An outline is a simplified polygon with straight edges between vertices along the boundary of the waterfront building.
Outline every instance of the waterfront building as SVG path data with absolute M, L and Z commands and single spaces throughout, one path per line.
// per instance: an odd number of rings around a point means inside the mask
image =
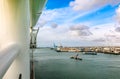
M 118 48 L 114 48 L 114 53 L 115 53 L 118 54 L 116 53 L 120 54 L 120 48 L 116 47 Z
M 93 52 L 100 53 L 113 54 L 120 54 L 120 47 L 114 46 L 108 46 L 110 47 L 106 46 L 97 46 L 99 47 L 95 46 L 83 47 L 69 47 L 57 46 L 56 51 L 63 52 Z

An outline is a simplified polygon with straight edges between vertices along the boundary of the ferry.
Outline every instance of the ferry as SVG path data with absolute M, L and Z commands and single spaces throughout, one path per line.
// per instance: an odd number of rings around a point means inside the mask
M 31 73 L 31 69 L 34 67 L 30 64 L 30 51 L 32 54 L 33 50 L 32 47 L 36 48 L 36 40 L 35 42 L 32 38 L 34 37 L 33 31 L 34 31 L 33 29 L 37 22 L 47 1 L 48 0 L 0 0 L 0 79 L 34 79 L 34 73 Z M 31 41 L 32 39 L 32 43 Z M 31 50 L 30 48 L 31 46 Z

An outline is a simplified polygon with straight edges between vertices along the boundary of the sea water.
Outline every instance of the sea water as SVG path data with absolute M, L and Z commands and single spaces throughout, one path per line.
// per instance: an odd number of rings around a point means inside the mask
M 74 52 L 57 52 L 48 48 L 45 48 L 41 49 L 36 49 L 34 52 L 34 60 L 35 74 L 35 78 L 38 79 L 120 79 L 120 55 L 114 55 L 98 53 L 97 55 L 85 55 L 81 53 L 79 53 L 79 57 L 80 57 L 84 60 L 78 60 L 70 59 L 71 56 L 75 56 L 77 54 Z

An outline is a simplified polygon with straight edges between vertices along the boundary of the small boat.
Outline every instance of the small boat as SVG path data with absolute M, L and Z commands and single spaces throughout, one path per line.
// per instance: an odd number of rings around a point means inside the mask
M 78 54 L 75 56 L 69 57 L 72 59 L 78 60 L 82 60 L 82 58 L 79 58 L 78 55 Z
M 72 56 L 72 57 L 69 58 L 77 60 L 82 60 L 82 58 L 78 58 L 77 56 L 77 58 Z
M 95 52 L 83 52 L 83 54 L 88 55 L 97 55 L 97 53 Z

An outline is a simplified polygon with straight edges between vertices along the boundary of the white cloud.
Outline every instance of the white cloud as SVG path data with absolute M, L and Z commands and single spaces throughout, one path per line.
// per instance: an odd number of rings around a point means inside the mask
M 78 24 L 76 24 L 72 26 L 71 25 L 70 29 L 72 32 L 73 33 L 79 36 L 88 36 L 93 34 L 89 31 L 89 27 L 84 25 Z
M 66 7 L 62 8 L 54 9 L 50 10 L 52 9 L 48 10 L 44 10 L 38 22 L 37 26 L 38 26 L 42 27 L 46 24 L 50 26 L 53 24 L 51 23 L 55 23 L 59 25 L 60 24 L 68 23 L 71 24 L 76 20 L 79 18 L 94 12 L 96 12 L 96 10 L 92 10 L 83 12 L 77 12 L 71 9 L 73 8 L 70 7 Z M 84 22 L 85 26 L 87 22 L 87 25 L 91 25 L 91 24 L 96 22 L 97 21 L 99 20 L 95 20 L 94 22 L 86 21 Z
M 116 10 L 116 18 L 119 24 L 120 24 L 120 4 L 119 6 Z
M 116 32 L 120 32 L 120 27 L 116 27 L 115 30 Z
M 72 26 L 71 25 L 70 30 L 85 30 L 89 29 L 89 27 L 81 24 L 76 24 Z
M 47 21 L 43 19 L 39 19 L 41 20 L 36 24 L 36 27 L 42 27 L 40 28 L 44 27 L 45 24 L 47 24 Z
M 53 28 L 57 28 L 58 26 L 58 24 L 54 23 L 52 23 L 51 26 Z
M 76 0 L 71 2 L 70 1 L 70 6 L 74 8 L 73 9 L 77 11 L 78 10 L 82 10 L 82 11 L 95 9 L 98 8 L 104 7 L 106 5 L 112 5 L 112 6 L 116 5 L 120 3 L 120 0 L 83 0 L 85 1 L 81 0 Z
M 120 46 L 120 41 L 118 40 L 120 36 L 120 34 L 113 29 L 117 28 L 113 26 L 115 25 L 111 23 L 112 24 L 108 23 L 110 24 L 106 24 L 97 26 L 91 28 L 93 34 L 94 35 L 90 38 L 94 40 L 93 41 L 99 42 L 103 42 L 107 45 L 117 45 L 115 44 L 119 45 L 117 44 L 118 42 Z M 95 29 L 98 28 L 100 29 Z
M 102 45 L 110 43 L 114 45 L 116 44 L 114 43 L 120 43 L 120 30 L 118 26 L 116 27 L 115 28 L 113 23 L 104 24 L 104 21 L 103 24 L 101 25 L 87 27 L 90 25 L 92 25 L 92 22 L 89 22 L 87 21 L 83 23 L 75 24 L 74 21 L 75 20 L 92 12 L 96 10 L 93 10 L 90 9 L 93 9 L 102 7 L 108 4 L 112 5 L 113 6 L 117 4 L 120 0 L 91 0 L 91 3 L 90 0 L 86 0 L 84 1 L 80 0 L 76 0 L 70 4 L 74 9 L 78 10 L 92 10 L 88 11 L 80 13 L 72 10 L 71 7 L 62 8 L 50 10 L 45 10 L 41 16 L 41 17 L 38 22 L 38 26 L 41 26 L 40 31 L 38 34 L 38 44 L 39 46 L 44 45 L 46 46 L 51 44 L 52 46 L 53 42 L 57 43 L 61 43 L 65 45 L 73 46 L 78 45 L 76 46 L 89 45 Z M 120 9 L 119 7 L 116 11 L 116 13 L 117 21 L 120 22 Z M 101 20 L 103 21 L 105 20 Z M 96 22 L 95 20 L 94 22 Z M 74 26 L 71 26 L 72 25 Z M 111 30 L 113 31 L 110 31 Z
M 86 12 L 79 12 L 73 11 L 71 7 L 64 7 L 66 8 L 61 8 L 49 10 L 44 10 L 38 22 L 38 26 L 39 26 L 43 25 L 46 21 L 46 24 L 50 24 L 50 25 L 55 22 L 55 23 L 59 25 L 60 24 L 62 24 L 67 23 L 72 24 L 75 19 L 76 21 L 76 19 L 84 16 L 89 14 L 90 13 L 95 12 L 95 10 L 93 10 Z
M 77 14 L 75 13 L 77 12 L 72 11 L 72 9 L 68 7 L 63 8 L 56 9 L 48 10 L 44 10 L 38 22 L 42 20 L 40 19 L 43 19 L 50 22 L 55 22 L 53 21 L 58 22 L 64 22 L 64 21 L 69 19 L 71 17 Z
M 117 24 L 115 26 L 115 31 L 120 33 L 120 4 L 119 6 L 116 10 L 116 16 Z
M 94 42 L 105 42 L 107 41 L 103 38 L 100 38 L 92 40 Z
M 55 41 L 58 40 L 66 40 L 68 36 L 66 35 L 67 33 L 67 29 L 68 29 L 66 25 L 60 25 L 59 27 L 58 25 L 56 29 L 50 28 L 52 27 L 46 26 L 44 27 L 39 30 L 41 32 L 38 33 L 38 37 L 39 39 L 44 41 L 55 40 Z
M 40 29 L 40 31 L 38 35 L 38 45 L 53 45 L 53 42 L 58 43 L 60 43 L 67 46 L 67 45 L 71 46 L 70 45 L 74 46 L 84 45 L 88 46 L 86 45 L 113 45 L 117 44 L 118 45 L 117 43 L 120 43 L 120 34 L 113 29 L 115 29 L 114 24 L 107 24 L 96 26 L 90 28 L 86 26 L 82 26 L 78 27 L 79 26 L 73 26 L 75 27 L 71 29 L 66 25 L 68 24 L 62 24 L 64 25 L 60 25 L 55 29 L 50 28 L 52 27 L 47 27 L 47 26 Z M 91 32 L 92 34 L 87 36 L 83 34 L 81 35 L 76 35 L 83 32 L 82 30 L 86 30 L 85 34 L 86 33 L 88 33 L 88 29 L 90 33 Z M 77 30 L 78 28 L 78 32 L 77 34 Z M 99 29 L 96 29 L 97 28 Z

